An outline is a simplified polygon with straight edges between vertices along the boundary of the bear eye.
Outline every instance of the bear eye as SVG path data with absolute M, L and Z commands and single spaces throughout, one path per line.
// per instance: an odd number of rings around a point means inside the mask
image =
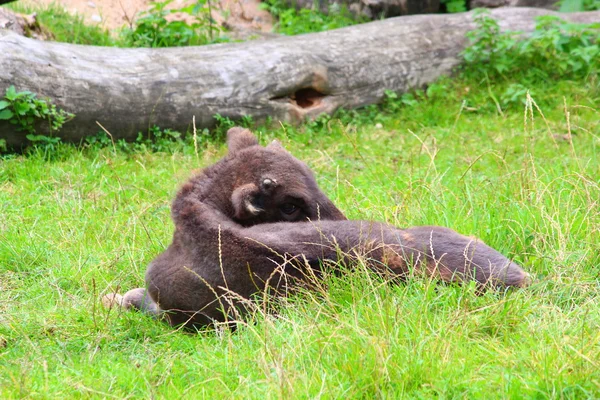
M 283 212 L 285 214 L 290 215 L 294 213 L 294 212 L 298 210 L 298 207 L 295 205 L 291 203 L 284 203 L 279 207 L 282 213 Z

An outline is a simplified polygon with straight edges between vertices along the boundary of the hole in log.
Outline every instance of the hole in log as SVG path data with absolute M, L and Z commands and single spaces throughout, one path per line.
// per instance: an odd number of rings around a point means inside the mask
M 301 89 L 295 92 L 292 98 L 294 98 L 297 105 L 302 108 L 309 108 L 318 105 L 321 101 L 321 99 L 326 96 L 322 93 L 312 88 L 304 88 L 306 89 Z
M 293 104 L 295 104 L 301 108 L 306 109 L 316 106 L 320 104 L 322 99 L 328 95 L 322 93 L 317 90 L 313 88 L 304 88 L 296 91 L 288 95 L 275 97 L 270 100 L 290 99 Z

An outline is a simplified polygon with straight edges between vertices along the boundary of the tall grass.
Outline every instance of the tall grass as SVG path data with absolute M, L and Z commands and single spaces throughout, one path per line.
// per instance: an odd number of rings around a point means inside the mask
M 471 286 L 445 286 L 418 279 L 403 285 L 389 285 L 361 269 L 341 277 L 328 276 L 320 291 L 304 292 L 282 302 L 273 316 L 259 312 L 235 332 L 223 330 L 186 334 L 139 314 L 104 309 L 98 300 L 104 293 L 142 285 L 147 263 L 168 245 L 172 232 L 168 207 L 177 187 L 196 170 L 217 160 L 226 151 L 219 142 L 204 143 L 197 160 L 193 148 L 177 146 L 167 153 L 126 153 L 109 147 L 60 145 L 52 159 L 41 150 L 25 156 L 7 156 L 0 163 L 0 398 L 112 397 L 361 398 L 441 397 L 446 398 L 594 398 L 600 396 L 600 312 L 598 308 L 600 252 L 600 120 L 596 94 L 586 86 L 561 84 L 534 89 L 548 94 L 525 103 L 497 112 L 493 98 L 507 86 L 487 88 L 464 87 L 465 81 L 447 81 L 444 87 L 448 95 L 376 111 L 349 112 L 300 127 L 258 128 L 263 144 L 276 137 L 295 155 L 309 163 L 325 191 L 351 219 L 376 219 L 400 226 L 436 224 L 481 237 L 487 243 L 519 261 L 535 278 L 533 287 L 505 294 L 490 292 L 478 297 Z
M 25 5 L 17 2 L 4 6 L 7 8 L 16 12 L 27 14 L 36 13 L 36 19 L 44 33 L 49 34 L 51 40 L 76 44 L 106 46 L 112 46 L 123 45 L 123 43 L 111 36 L 109 31 L 98 25 L 85 25 L 82 15 L 74 15 L 70 13 L 63 7 L 57 4 L 53 4 L 46 6 L 42 6 L 31 4 Z
M 198 147 L 169 131 L 151 128 L 157 143 L 143 140 L 133 147 L 98 137 L 80 146 L 58 143 L 54 148 L 34 147 L 25 154 L 0 157 L 0 397 L 203 398 L 600 398 L 600 207 L 600 89 L 595 58 L 582 57 L 597 50 L 597 32 L 585 30 L 565 38 L 568 29 L 546 19 L 534 43 L 548 58 L 544 61 L 508 36 L 495 35 L 491 21 L 483 19 L 488 29 L 473 37 L 480 53 L 497 59 L 476 59 L 454 79 L 443 79 L 425 90 L 403 95 L 389 93 L 385 104 L 323 117 L 298 127 L 285 125 L 256 128 L 263 144 L 275 138 L 314 169 L 320 185 L 351 219 L 379 220 L 399 226 L 434 224 L 477 236 L 523 265 L 535 278 L 532 287 L 507 293 L 488 292 L 480 296 L 472 286 L 441 285 L 422 278 L 394 286 L 360 268 L 340 276 L 327 275 L 318 290 L 302 292 L 275 304 L 276 313 L 257 312 L 234 332 L 218 329 L 188 335 L 138 313 L 104 309 L 100 304 L 101 295 L 142 285 L 146 265 L 171 242 L 172 229 L 168 210 L 176 188 L 196 170 L 217 161 L 226 151 L 219 140 L 202 140 Z M 508 53 L 494 53 L 500 47 L 508 47 Z M 581 68 L 567 68 L 574 59 Z M 219 117 L 222 128 L 231 122 Z

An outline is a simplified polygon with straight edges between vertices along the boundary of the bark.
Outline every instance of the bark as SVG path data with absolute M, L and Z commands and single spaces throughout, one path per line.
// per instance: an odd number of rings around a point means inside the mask
M 48 97 L 59 106 L 77 115 L 59 133 L 64 139 L 74 141 L 98 132 L 97 120 L 116 138 L 132 139 L 153 124 L 185 131 L 195 115 L 198 128 L 214 126 L 216 113 L 235 119 L 247 115 L 259 120 L 270 117 L 276 120 L 294 122 L 323 113 L 330 113 L 341 107 L 352 108 L 380 102 L 386 90 L 402 92 L 431 83 L 441 75 L 450 73 L 460 62 L 460 53 L 466 45 L 465 33 L 475 27 L 471 13 L 444 15 L 420 15 L 394 18 L 327 32 L 259 41 L 186 48 L 146 49 L 118 49 L 37 41 L 10 33 L 0 32 L 0 94 L 10 85 Z M 491 11 L 504 29 L 532 32 L 536 16 L 554 14 L 546 10 L 522 8 L 502 8 Z M 10 146 L 20 146 L 24 141 L 24 133 L 16 132 L 13 125 L 0 120 L 0 138 L 5 138 Z M 600 12 L 561 14 L 564 19 L 579 22 L 599 21 Z

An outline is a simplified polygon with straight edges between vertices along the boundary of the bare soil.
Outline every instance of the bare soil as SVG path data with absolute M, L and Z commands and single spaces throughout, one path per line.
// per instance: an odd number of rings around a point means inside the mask
M 144 11 L 149 10 L 152 0 L 20 0 L 25 4 L 38 7 L 53 4 L 60 4 L 66 11 L 83 16 L 86 23 L 100 25 L 112 31 L 132 23 Z M 271 32 L 273 23 L 273 18 L 268 12 L 259 8 L 260 0 L 213 0 L 213 14 L 215 20 L 233 30 L 244 31 Z M 192 3 L 192 0 L 174 0 L 168 8 L 180 8 Z

